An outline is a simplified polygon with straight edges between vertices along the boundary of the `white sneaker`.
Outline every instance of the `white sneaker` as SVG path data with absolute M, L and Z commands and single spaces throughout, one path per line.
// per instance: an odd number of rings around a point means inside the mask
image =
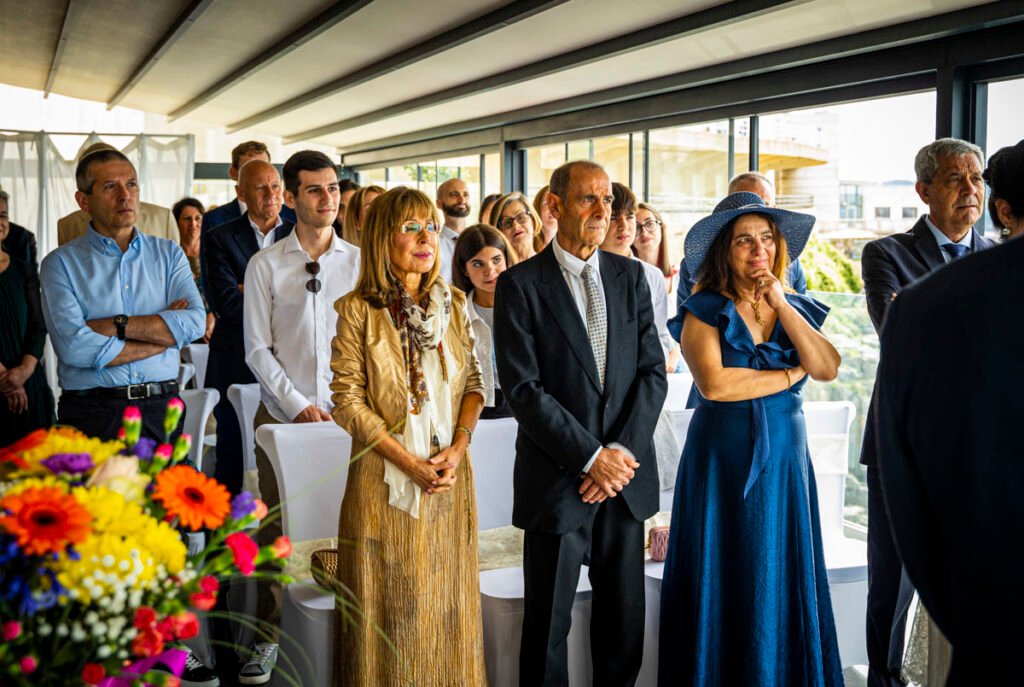
M 279 648 L 277 644 L 265 643 L 259 643 L 253 646 L 250 658 L 241 668 L 238 675 L 238 682 L 242 685 L 261 685 L 269 682 L 276 663 Z

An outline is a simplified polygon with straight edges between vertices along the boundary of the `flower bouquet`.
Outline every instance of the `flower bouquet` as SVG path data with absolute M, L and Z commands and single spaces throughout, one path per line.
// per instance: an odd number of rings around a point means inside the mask
M 129 406 L 117 441 L 101 441 L 66 427 L 38 430 L 0 452 L 0 684 L 21 686 L 92 685 L 118 687 L 143 684 L 177 685 L 186 653 L 171 646 L 196 635 L 200 626 L 194 610 L 209 611 L 216 603 L 219 581 L 239 572 L 249 576 L 262 562 L 280 562 L 292 552 L 286 536 L 261 550 L 245 530 L 267 514 L 266 506 L 246 491 L 232 498 L 225 487 L 185 462 L 192 441 L 183 433 L 173 445 L 141 438 L 141 413 Z M 209 542 L 204 551 L 190 557 L 181 531 L 206 530 Z M 176 398 L 168 404 L 164 430 L 168 438 L 179 423 L 184 407 Z

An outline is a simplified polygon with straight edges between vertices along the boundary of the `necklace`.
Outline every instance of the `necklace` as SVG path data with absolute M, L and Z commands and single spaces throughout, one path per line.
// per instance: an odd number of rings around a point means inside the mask
M 763 328 L 765 325 L 765 323 L 760 312 L 761 301 L 759 300 L 757 301 L 748 301 L 750 304 L 754 313 L 755 320 L 757 324 Z

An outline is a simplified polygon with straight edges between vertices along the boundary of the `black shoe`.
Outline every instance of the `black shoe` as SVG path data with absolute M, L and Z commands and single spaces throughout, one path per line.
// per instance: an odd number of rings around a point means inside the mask
M 220 681 L 215 672 L 205 666 L 191 650 L 188 650 L 185 666 L 185 670 L 181 676 L 181 687 L 219 687 Z

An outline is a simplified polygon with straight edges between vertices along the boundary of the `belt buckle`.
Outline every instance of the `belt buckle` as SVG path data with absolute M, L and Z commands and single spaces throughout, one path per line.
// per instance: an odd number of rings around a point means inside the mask
M 148 384 L 137 384 L 127 386 L 127 400 L 141 400 L 148 397 Z M 135 395 L 135 390 L 138 390 L 139 395 Z

